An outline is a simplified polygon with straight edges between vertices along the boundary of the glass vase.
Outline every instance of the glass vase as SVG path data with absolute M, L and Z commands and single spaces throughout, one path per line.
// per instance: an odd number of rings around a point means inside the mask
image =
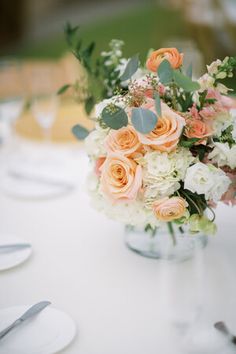
M 207 236 L 200 233 L 194 235 L 189 233 L 186 227 L 184 228 L 168 223 L 163 223 L 163 225 L 155 230 L 149 229 L 145 229 L 126 225 L 125 230 L 125 243 L 129 249 L 145 257 L 157 259 L 162 259 L 176 261 L 183 261 L 193 257 L 196 251 L 196 250 L 204 248 L 207 244 Z

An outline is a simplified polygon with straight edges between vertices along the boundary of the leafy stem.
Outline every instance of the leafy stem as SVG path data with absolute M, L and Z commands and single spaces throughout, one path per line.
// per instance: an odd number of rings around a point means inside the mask
M 175 247 L 177 243 L 175 234 L 172 222 L 167 222 L 168 229 L 172 239 L 173 243 L 173 244 Z

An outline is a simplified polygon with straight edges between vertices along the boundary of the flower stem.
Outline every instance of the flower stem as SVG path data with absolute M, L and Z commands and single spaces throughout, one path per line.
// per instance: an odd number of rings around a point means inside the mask
M 173 244 L 175 247 L 177 243 L 176 240 L 174 229 L 172 223 L 173 222 L 167 222 L 168 228 L 169 231 L 173 242 Z

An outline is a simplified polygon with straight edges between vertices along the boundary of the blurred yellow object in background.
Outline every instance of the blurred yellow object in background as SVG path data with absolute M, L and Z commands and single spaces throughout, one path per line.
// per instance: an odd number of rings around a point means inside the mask
M 51 134 L 51 140 L 55 142 L 61 143 L 72 142 L 78 142 L 72 134 L 71 130 L 74 125 L 78 123 L 84 126 L 89 130 L 93 129 L 94 125 L 92 121 L 88 119 L 87 115 L 85 112 L 82 104 L 79 104 L 71 100 L 66 100 L 61 102 L 57 115 L 55 122 L 52 127 Z M 17 134 L 25 138 L 39 141 L 44 140 L 43 131 L 34 118 L 32 112 L 29 110 L 26 111 L 16 123 L 15 128 Z

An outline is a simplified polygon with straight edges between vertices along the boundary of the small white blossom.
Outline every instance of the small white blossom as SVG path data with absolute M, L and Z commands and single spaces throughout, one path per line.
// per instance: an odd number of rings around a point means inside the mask
M 207 70 L 208 72 L 211 76 L 217 74 L 218 70 L 218 68 L 222 63 L 222 61 L 218 59 L 215 61 L 214 61 L 209 65 L 207 65 Z

